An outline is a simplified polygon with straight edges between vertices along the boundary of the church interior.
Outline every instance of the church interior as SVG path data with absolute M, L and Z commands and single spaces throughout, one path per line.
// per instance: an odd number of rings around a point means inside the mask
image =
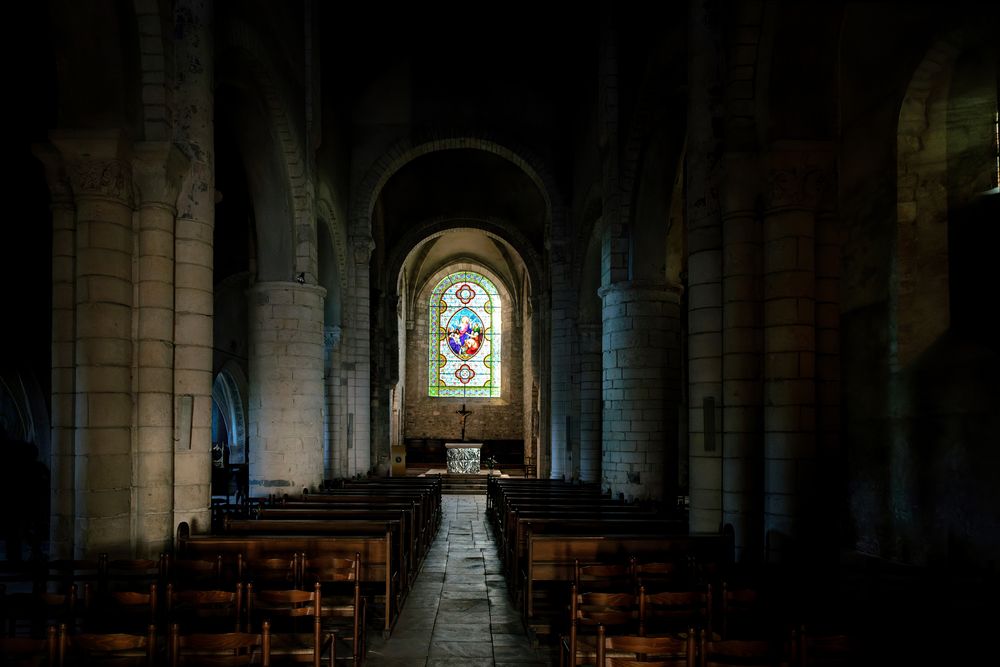
M 12 205 L 0 248 L 0 276 L 8 306 L 0 347 L 1 563 L 12 572 L 16 563 L 180 557 L 180 532 L 207 539 L 260 505 L 369 484 L 432 484 L 461 451 L 488 513 L 520 483 L 595 494 L 601 501 L 670 518 L 687 536 L 724 535 L 730 566 L 766 577 L 862 632 L 865 656 L 844 664 L 900 664 L 924 655 L 952 664 L 989 635 L 1000 588 L 1000 338 L 990 323 L 997 281 L 989 266 L 1000 241 L 1000 10 L 991 2 L 720 0 L 474 8 L 359 6 L 315 0 L 50 0 L 10 6 L 8 49 Z M 431 541 L 412 555 L 413 587 L 436 572 Z M 445 659 L 386 658 L 375 653 L 370 664 L 451 664 Z M 394 598 L 421 599 L 403 590 L 380 597 L 388 636 Z M 392 645 L 373 631 L 353 643 L 381 649 Z

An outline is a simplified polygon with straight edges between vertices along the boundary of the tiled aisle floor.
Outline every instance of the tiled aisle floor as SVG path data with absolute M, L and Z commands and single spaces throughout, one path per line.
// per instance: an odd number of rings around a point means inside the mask
M 554 664 L 551 655 L 546 649 L 532 649 L 517 610 L 510 602 L 492 534 L 485 518 L 486 496 L 444 495 L 442 525 L 408 596 L 391 637 L 385 641 L 377 631 L 370 631 L 367 664 L 373 667 L 390 666 L 461 666 L 476 667 L 484 665 L 529 667 Z

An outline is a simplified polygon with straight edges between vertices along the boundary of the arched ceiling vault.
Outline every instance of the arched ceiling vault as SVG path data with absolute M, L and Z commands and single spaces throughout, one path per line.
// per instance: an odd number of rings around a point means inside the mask
M 543 254 L 545 226 L 549 213 L 547 199 L 530 176 L 510 161 L 486 151 L 471 149 L 459 149 L 431 153 L 412 160 L 392 176 L 380 193 L 373 233 L 376 243 L 383 243 L 385 262 L 383 275 L 386 289 L 393 290 L 401 271 L 406 275 L 406 289 L 412 293 L 441 268 L 455 262 L 478 263 L 493 270 L 518 298 L 524 275 L 537 287 L 541 281 L 539 257 Z

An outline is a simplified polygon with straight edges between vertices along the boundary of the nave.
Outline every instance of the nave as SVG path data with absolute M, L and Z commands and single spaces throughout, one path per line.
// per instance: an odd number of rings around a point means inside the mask
M 384 639 L 376 633 L 370 633 L 366 664 L 372 667 L 393 666 L 494 666 L 517 665 L 527 667 L 550 665 L 557 661 L 555 653 L 544 646 L 533 649 L 524 629 L 519 612 L 511 603 L 494 540 L 485 515 L 486 496 L 444 495 L 442 499 L 442 524 L 430 548 L 390 638 Z

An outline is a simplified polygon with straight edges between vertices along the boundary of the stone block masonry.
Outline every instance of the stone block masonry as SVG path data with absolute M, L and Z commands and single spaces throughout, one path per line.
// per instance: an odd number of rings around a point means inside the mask
M 326 293 L 324 288 L 283 282 L 267 282 L 254 285 L 250 292 L 250 373 L 249 422 L 250 454 L 249 469 L 251 493 L 255 495 L 298 493 L 304 488 L 314 490 L 322 483 L 324 471 L 323 459 L 324 367 L 323 299 Z
M 677 425 L 676 421 L 679 402 L 679 290 L 673 286 L 628 282 L 601 288 L 604 330 L 602 337 L 603 379 L 602 457 L 601 462 L 602 486 L 616 496 L 623 493 L 627 500 L 644 499 L 664 500 L 676 495 Z

